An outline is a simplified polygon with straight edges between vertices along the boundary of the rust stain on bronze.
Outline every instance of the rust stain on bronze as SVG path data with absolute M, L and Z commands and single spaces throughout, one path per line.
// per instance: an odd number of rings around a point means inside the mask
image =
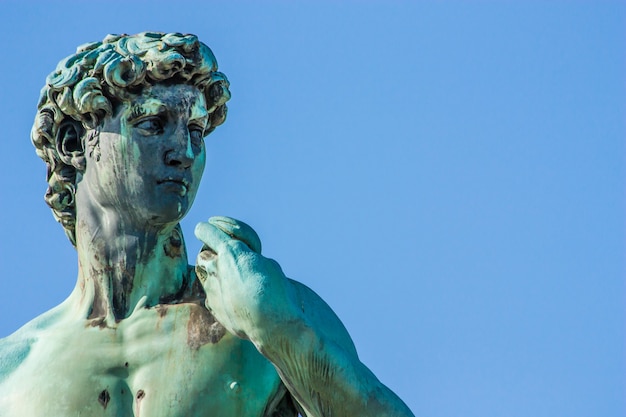
M 175 258 L 180 257 L 182 253 L 183 249 L 183 241 L 182 234 L 178 228 L 175 228 L 172 232 L 172 234 L 168 240 L 163 246 L 164 252 L 168 257 Z
M 107 327 L 106 320 L 105 322 L 105 317 L 99 317 L 91 320 L 87 323 L 92 327 L 98 327 L 101 329 Z
M 155 307 L 158 314 L 160 318 L 164 317 L 167 313 L 168 309 L 168 306 L 166 305 L 160 304 Z
M 190 305 L 190 314 L 187 328 L 188 332 L 187 339 L 187 343 L 191 349 L 197 350 L 202 346 L 208 343 L 212 343 L 213 344 L 219 342 L 226 332 L 225 328 L 220 324 L 219 324 L 208 310 L 202 306 L 196 305 Z

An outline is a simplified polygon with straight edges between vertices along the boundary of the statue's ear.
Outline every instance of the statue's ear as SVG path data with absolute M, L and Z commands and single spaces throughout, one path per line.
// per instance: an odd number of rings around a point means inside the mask
M 56 139 L 57 151 L 61 159 L 66 165 L 70 165 L 83 172 L 85 168 L 85 161 L 83 141 L 85 130 L 80 122 L 72 119 L 66 119 L 60 124 Z

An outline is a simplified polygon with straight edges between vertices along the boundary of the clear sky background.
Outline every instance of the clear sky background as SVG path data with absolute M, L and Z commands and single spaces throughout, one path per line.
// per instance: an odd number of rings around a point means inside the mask
M 195 33 L 212 48 L 231 83 L 232 97 L 228 121 L 207 138 L 208 164 L 196 204 L 183 223 L 192 263 L 200 246 L 191 233 L 196 222 L 218 214 L 242 219 L 256 228 L 264 243 L 264 253 L 280 262 L 287 275 L 312 287 L 332 306 L 350 331 L 362 360 L 420 416 L 625 416 L 625 215 L 624 183 L 626 8 L 623 2 L 300 2 L 114 2 L 0 2 L 0 99 L 1 151 L 0 338 L 62 301 L 75 286 L 76 254 L 44 202 L 45 168 L 28 139 L 40 88 L 57 63 L 84 42 L 100 40 L 108 33 L 133 33 L 149 30 Z

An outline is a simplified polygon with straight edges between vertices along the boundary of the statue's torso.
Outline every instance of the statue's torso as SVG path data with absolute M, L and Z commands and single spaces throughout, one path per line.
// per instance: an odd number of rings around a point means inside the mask
M 0 384 L 0 417 L 12 417 L 132 416 L 167 417 L 218 416 L 262 416 L 279 389 L 280 381 L 272 364 L 259 354 L 251 343 L 237 338 L 224 331 L 205 308 L 197 304 L 187 303 L 137 310 L 128 318 L 110 327 L 97 320 L 79 322 L 60 318 L 21 335 L 12 355 L 19 358 L 19 363 Z

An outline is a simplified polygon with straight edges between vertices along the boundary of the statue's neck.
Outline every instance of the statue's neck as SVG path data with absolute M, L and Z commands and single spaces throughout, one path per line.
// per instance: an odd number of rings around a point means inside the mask
M 181 297 L 188 284 L 189 274 L 186 252 L 180 226 L 175 224 L 158 228 L 134 228 L 124 223 L 116 214 L 99 211 L 96 216 L 77 216 L 76 237 L 79 265 L 79 274 L 75 294 L 80 296 L 74 298 L 87 318 L 106 318 L 118 321 L 130 316 L 135 309 L 142 306 L 150 307 L 162 303 L 171 302 Z

